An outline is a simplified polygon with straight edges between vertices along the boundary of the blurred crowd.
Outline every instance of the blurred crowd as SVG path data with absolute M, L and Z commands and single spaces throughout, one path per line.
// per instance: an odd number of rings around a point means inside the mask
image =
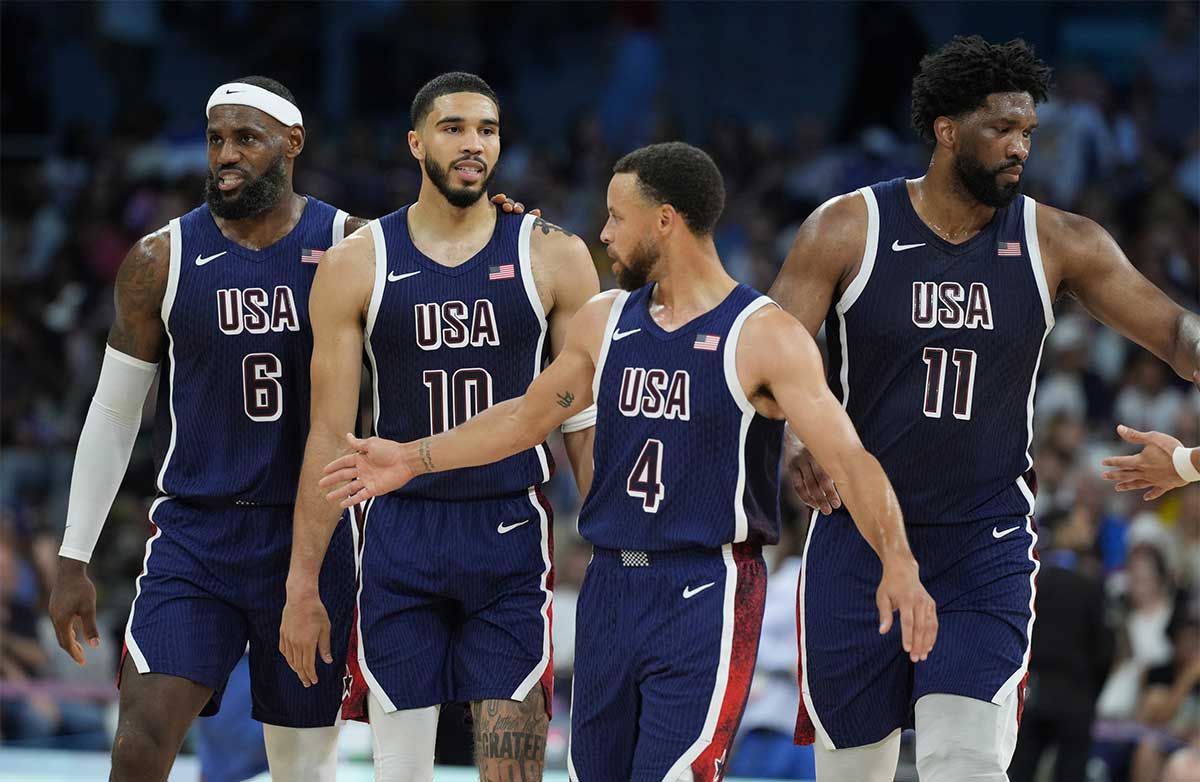
M 146 513 L 152 493 L 152 390 L 126 480 L 89 569 L 98 589 L 102 644 L 80 670 L 58 649 L 44 611 L 62 531 L 75 443 L 99 370 L 117 268 L 133 241 L 200 203 L 205 164 L 201 84 L 189 117 L 123 92 L 111 121 L 34 119 L 16 135 L 6 102 L 0 235 L 0 355 L 4 376 L 0 411 L 0 744 L 15 746 L 106 748 L 111 732 L 113 677 L 149 527 Z M 1057 324 L 1046 344 L 1035 408 L 1037 515 L 1042 563 L 1028 698 L 1013 779 L 1032 780 L 1040 763 L 1082 764 L 1094 780 L 1158 782 L 1200 753 L 1200 485 L 1145 503 L 1136 493 L 1117 495 L 1098 478 L 1100 457 L 1130 450 L 1115 437 L 1115 423 L 1168 432 L 1190 445 L 1200 444 L 1200 392 L 1146 352 L 1100 326 L 1066 293 L 1056 302 Z M 612 284 L 597 233 L 605 220 L 605 189 L 615 158 L 639 143 L 683 137 L 708 149 L 725 174 L 728 197 L 715 241 L 732 275 L 765 291 L 769 287 L 801 220 L 825 198 L 884 178 L 921 175 L 929 156 L 905 126 L 907 83 L 925 43 L 884 37 L 885 51 L 862 52 L 847 94 L 872 78 L 871 56 L 892 57 L 904 74 L 860 92 L 884 110 L 867 113 L 850 100 L 840 116 L 797 107 L 785 123 L 737 113 L 713 113 L 704 127 L 686 133 L 668 85 L 660 85 L 634 123 L 614 123 L 603 101 L 571 115 L 553 144 L 535 139 L 536 112 L 506 108 L 500 171 L 492 189 L 514 196 L 587 240 L 606 286 Z M 1107 228 L 1140 271 L 1189 310 L 1200 311 L 1200 128 L 1200 74 L 1194 4 L 1178 4 L 1155 10 L 1156 36 L 1136 55 L 1137 69 L 1123 82 L 1083 60 L 1059 62 L 1053 101 L 1043 107 L 1024 186 L 1035 198 L 1091 217 Z M 302 107 L 309 122 L 308 146 L 297 164 L 296 187 L 364 217 L 377 217 L 414 199 L 420 179 L 403 143 L 405 97 L 397 96 L 399 110 L 386 119 L 365 111 L 338 122 L 327 118 L 329 102 Z M 784 498 L 785 540 L 768 558 L 775 568 L 756 681 L 743 728 L 743 745 L 757 748 L 734 761 L 734 773 L 801 775 L 805 762 L 787 748 L 797 700 L 794 595 L 807 516 L 789 490 Z M 557 587 L 554 635 L 560 701 L 548 746 L 552 759 L 564 753 L 575 599 L 588 556 L 573 524 L 579 503 L 568 471 L 560 470 L 549 491 L 556 507 Z M 651 8 L 599 19 L 596 35 L 608 46 L 613 83 L 667 55 L 655 45 L 657 19 Z M 127 78 L 164 57 L 110 20 L 96 50 Z M 466 56 L 504 97 L 518 77 L 497 52 L 471 50 Z M 470 762 L 467 747 L 449 736 L 441 756 Z M 5 75 L 6 101 L 32 87 L 12 81 Z M 422 78 L 462 62 L 427 62 Z M 5 33 L 5 66 L 18 56 Z

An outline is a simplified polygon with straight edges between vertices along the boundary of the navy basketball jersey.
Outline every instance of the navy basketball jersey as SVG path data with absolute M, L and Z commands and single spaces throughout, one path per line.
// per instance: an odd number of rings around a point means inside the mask
M 157 485 L 159 492 L 184 499 L 250 504 L 287 505 L 294 502 L 308 428 L 310 391 L 308 378 L 313 339 L 308 315 L 308 296 L 320 256 L 343 236 L 346 213 L 309 196 L 300 220 L 289 234 L 263 250 L 246 249 L 222 235 L 206 204 L 170 222 L 170 272 L 161 312 L 168 339 L 161 375 L 155 425 Z
M 375 243 L 375 283 L 368 316 L 365 342 L 374 388 L 374 429 L 378 436 L 409 442 L 451 429 L 492 405 L 524 394 L 533 378 L 543 369 L 547 354 L 547 320 L 531 271 L 530 241 L 535 215 L 508 215 L 499 210 L 491 239 L 477 254 L 455 268 L 438 263 L 420 251 L 409 236 L 406 207 L 370 223 Z M 396 493 L 429 499 L 466 500 L 514 495 L 549 480 L 553 462 L 544 443 L 493 464 L 418 476 Z
M 919 219 L 902 178 L 859 190 L 869 209 L 867 240 L 860 270 L 828 314 L 826 326 L 830 357 L 829 381 L 854 423 L 867 450 L 880 460 L 896 491 L 907 522 L 922 524 L 950 524 L 1032 512 L 1030 445 L 1034 389 L 1044 341 L 1054 321 L 1037 239 L 1035 201 L 1022 195 L 1007 208 L 997 210 L 991 223 L 970 240 L 957 245 L 945 241 Z
M 779 471 L 783 423 L 760 416 L 747 398 L 737 377 L 735 359 L 738 340 L 745 319 L 764 306 L 774 306 L 771 300 L 748 286 L 738 285 L 719 306 L 672 332 L 664 331 L 649 314 L 653 284 L 616 296 L 606 328 L 592 387 L 598 412 L 594 444 L 594 480 L 580 515 L 579 532 L 593 544 L 605 548 L 656 551 L 719 547 L 729 543 L 774 544 L 779 536 Z

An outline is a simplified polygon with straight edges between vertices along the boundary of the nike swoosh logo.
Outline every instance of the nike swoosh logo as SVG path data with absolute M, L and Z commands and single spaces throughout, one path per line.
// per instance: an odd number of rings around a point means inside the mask
M 219 257 L 225 255 L 228 251 L 224 251 L 204 258 L 203 256 L 198 255 L 195 261 L 195 266 L 202 266 Z
M 237 94 L 243 91 L 239 90 L 235 91 L 231 90 L 226 90 L 225 94 L 229 95 L 230 94 Z
M 618 331 L 620 330 L 615 330 L 612 337 L 612 341 L 618 341 L 625 338 L 642 330 L 638 328 L 624 332 Z
M 899 252 L 920 247 L 925 246 L 925 243 L 921 243 L 902 245 L 896 239 L 892 244 L 891 248 L 893 252 Z
M 420 270 L 402 274 L 388 273 L 388 281 L 393 282 L 405 279 L 421 273 Z
M 1001 538 L 1015 531 L 1021 527 L 1015 525 L 1014 527 L 1001 531 L 994 527 L 992 531 L 993 537 L 997 539 Z
M 510 531 L 525 524 L 529 523 L 530 519 L 526 519 L 526 520 L 512 524 L 501 523 L 497 528 L 497 532 L 500 534 L 505 534 Z
M 710 582 L 695 588 L 687 587 L 686 586 L 683 592 L 683 599 L 689 599 L 699 593 L 715 585 L 715 582 Z

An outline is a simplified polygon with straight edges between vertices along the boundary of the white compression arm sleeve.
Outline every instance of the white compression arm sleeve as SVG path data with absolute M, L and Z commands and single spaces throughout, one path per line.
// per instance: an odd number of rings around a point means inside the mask
M 157 365 L 129 356 L 107 345 L 100 376 L 79 440 L 71 482 L 65 532 L 59 555 L 88 563 L 127 468 L 140 424 L 143 405 L 157 371 Z

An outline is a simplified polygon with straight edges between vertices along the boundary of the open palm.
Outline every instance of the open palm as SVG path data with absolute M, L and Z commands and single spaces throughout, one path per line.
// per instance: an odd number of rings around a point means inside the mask
M 391 440 L 375 437 L 360 439 L 348 433 L 346 438 L 353 451 L 331 462 L 324 468 L 325 476 L 318 482 L 321 487 L 329 490 L 325 499 L 347 508 L 369 499 L 395 490 L 406 484 L 415 475 L 405 462 L 401 444 Z

